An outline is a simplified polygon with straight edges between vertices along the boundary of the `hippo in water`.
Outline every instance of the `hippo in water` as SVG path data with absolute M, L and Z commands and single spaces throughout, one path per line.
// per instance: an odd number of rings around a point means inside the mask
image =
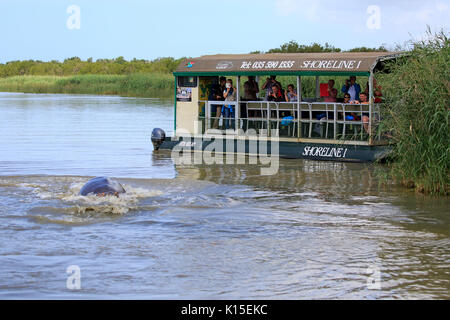
M 120 183 L 116 181 L 109 178 L 103 177 L 97 177 L 90 180 L 84 185 L 80 191 L 79 195 L 85 196 L 92 193 L 98 196 L 102 196 L 111 195 L 120 196 L 118 195 L 126 192 Z

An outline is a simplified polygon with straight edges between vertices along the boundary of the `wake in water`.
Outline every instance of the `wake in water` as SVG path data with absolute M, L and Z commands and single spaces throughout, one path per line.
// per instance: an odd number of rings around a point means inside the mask
M 2 195 L 10 198 L 13 196 L 24 204 L 29 203 L 30 207 L 22 206 L 25 214 L 34 220 L 45 223 L 72 224 L 80 224 L 89 223 L 102 218 L 120 217 L 131 211 L 142 209 L 142 201 L 146 199 L 162 195 L 161 191 L 139 186 L 141 187 L 134 186 L 126 183 L 122 183 L 127 192 L 117 197 L 113 195 L 101 197 L 94 195 L 83 196 L 79 195 L 80 190 L 89 179 L 82 177 L 0 177 L 0 188 Z M 144 182 L 145 185 L 149 184 L 148 180 Z
M 123 215 L 132 210 L 137 210 L 140 199 L 161 195 L 161 191 L 149 190 L 144 188 L 134 187 L 125 184 L 123 185 L 126 191 L 127 192 L 118 196 L 110 195 L 100 197 L 96 195 L 92 194 L 85 196 L 78 195 L 85 183 L 76 182 L 71 185 L 67 191 L 67 192 L 55 195 L 57 198 L 76 208 L 76 213 L 82 215 L 88 212 L 92 212 L 104 214 Z

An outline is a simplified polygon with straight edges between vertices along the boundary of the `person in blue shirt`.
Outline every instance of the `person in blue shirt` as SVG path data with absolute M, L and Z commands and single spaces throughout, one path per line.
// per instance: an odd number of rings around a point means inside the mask
M 223 105 L 222 110 L 222 114 L 224 118 L 225 129 L 229 129 L 230 127 L 230 123 L 231 121 L 231 125 L 234 129 L 234 124 L 235 112 L 234 105 Z M 233 83 L 232 79 L 228 79 L 226 83 L 226 87 L 223 93 L 223 97 L 225 98 L 225 101 L 236 101 L 237 91 L 236 93 L 236 88 L 233 87 Z
M 341 91 L 345 94 L 350 94 L 350 101 L 354 101 L 358 100 L 359 102 L 359 95 L 361 91 L 361 89 L 360 85 L 356 83 L 356 76 L 351 76 L 350 79 L 347 79 L 345 85 L 344 84 Z

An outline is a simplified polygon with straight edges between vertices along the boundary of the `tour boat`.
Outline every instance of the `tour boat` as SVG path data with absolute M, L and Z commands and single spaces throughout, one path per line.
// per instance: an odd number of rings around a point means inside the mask
M 379 72 L 388 72 L 385 62 L 401 57 L 404 53 L 386 52 L 346 52 L 342 53 L 305 53 L 218 55 L 211 55 L 187 59 L 180 64 L 175 72 L 174 135 L 167 138 L 160 128 L 152 133 L 152 140 L 155 150 L 179 148 L 186 152 L 201 152 L 208 151 L 251 155 L 265 152 L 272 153 L 277 152 L 280 157 L 287 158 L 359 162 L 372 162 L 385 158 L 391 150 L 388 135 L 379 130 L 379 124 L 383 103 L 375 103 L 374 75 Z M 324 93 L 328 79 L 338 80 L 340 76 L 346 79 L 355 75 L 363 92 L 368 84 L 368 101 L 364 103 L 344 103 L 341 98 L 329 103 Z M 266 101 L 262 87 L 267 76 L 278 76 L 277 80 L 287 75 L 296 87 L 297 101 Z M 212 90 L 218 86 L 219 77 L 232 78 L 236 93 L 235 101 L 219 101 L 210 95 Z M 254 76 L 260 92 L 256 99 L 244 99 L 243 86 L 244 76 Z M 310 91 L 316 93 L 311 97 L 302 95 L 302 88 L 306 83 L 314 84 Z M 230 107 L 235 111 L 226 118 L 221 110 L 223 106 Z M 342 97 L 341 87 L 336 87 Z M 267 145 L 262 147 L 261 140 Z

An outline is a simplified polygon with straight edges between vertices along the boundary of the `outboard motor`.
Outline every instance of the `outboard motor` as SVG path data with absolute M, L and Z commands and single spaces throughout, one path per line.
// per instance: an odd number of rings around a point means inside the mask
M 151 135 L 151 140 L 154 147 L 154 150 L 159 150 L 161 144 L 164 142 L 166 136 L 165 131 L 159 128 L 154 128 Z

